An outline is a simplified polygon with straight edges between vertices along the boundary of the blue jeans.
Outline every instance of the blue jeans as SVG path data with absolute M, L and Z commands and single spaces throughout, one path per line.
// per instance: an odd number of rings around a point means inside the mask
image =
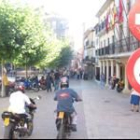
M 59 80 L 55 80 L 55 91 L 58 90 L 59 90 Z
M 102 80 L 100 84 L 102 89 L 103 88 L 105 87 L 105 82 L 103 81 Z

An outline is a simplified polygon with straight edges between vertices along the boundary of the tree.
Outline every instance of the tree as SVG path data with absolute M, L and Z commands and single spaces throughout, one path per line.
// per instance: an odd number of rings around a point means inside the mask
M 20 35 L 20 29 L 19 29 L 21 21 L 22 21 L 22 17 L 19 13 L 19 10 L 13 7 L 11 4 L 7 3 L 7 1 L 3 1 L 1 0 L 0 3 L 0 51 L 0 60 L 2 63 L 2 76 L 3 78 L 3 73 L 4 61 L 7 61 L 13 59 L 19 53 L 20 53 L 22 42 L 22 41 L 18 39 Z M 3 81 L 2 84 L 2 97 L 4 97 L 4 90 Z
M 12 61 L 17 63 L 21 65 L 26 65 L 26 69 L 31 64 L 33 65 L 40 62 L 43 58 L 44 52 L 44 46 L 48 46 L 46 45 L 48 34 L 50 32 L 46 32 L 46 29 L 43 23 L 40 18 L 40 15 L 37 15 L 33 10 L 28 7 L 20 7 L 17 5 L 15 5 L 6 0 L 4 1 L 0 0 L 0 51 L 0 59 L 2 63 L 4 61 L 2 60 L 8 61 Z
M 55 53 L 55 55 L 54 59 L 51 59 L 53 60 L 49 62 L 48 66 L 54 68 L 59 68 L 63 67 L 68 66 L 73 56 L 73 52 L 70 46 L 69 47 L 69 42 L 67 41 L 59 41 L 59 45 L 58 43 L 56 47 L 57 49 L 57 53 Z

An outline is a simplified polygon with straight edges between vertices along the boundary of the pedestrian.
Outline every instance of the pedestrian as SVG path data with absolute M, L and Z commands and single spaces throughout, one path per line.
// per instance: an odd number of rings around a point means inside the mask
M 83 70 L 80 70 L 80 79 L 83 79 Z
M 55 91 L 59 90 L 59 85 L 60 79 L 60 75 L 58 70 L 56 70 L 56 72 L 54 76 L 54 80 L 55 80 L 54 84 L 55 88 Z
M 5 88 L 5 94 L 7 98 L 9 95 L 9 83 L 8 78 L 5 72 L 3 76 L 3 81 Z
M 52 86 L 51 88 L 52 80 L 50 74 L 49 72 L 46 78 L 46 82 L 47 92 L 52 92 Z
M 50 75 L 51 77 L 53 87 L 55 87 L 55 74 L 53 70 Z
M 80 72 L 81 71 L 77 70 L 77 80 L 81 79 L 80 78 Z
M 139 112 L 139 108 L 140 98 L 140 93 L 139 93 L 133 89 L 132 88 L 131 97 L 131 110 L 132 112 L 136 111 L 134 112 Z
M 101 75 L 100 82 L 101 82 L 100 85 L 101 83 L 101 88 L 104 88 L 105 86 L 105 74 L 103 72 Z

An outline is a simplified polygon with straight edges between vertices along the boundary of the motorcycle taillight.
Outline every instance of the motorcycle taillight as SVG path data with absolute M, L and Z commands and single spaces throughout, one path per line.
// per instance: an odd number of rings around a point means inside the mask
M 2 119 L 9 118 L 10 118 L 14 115 L 10 112 L 3 112 L 2 115 Z

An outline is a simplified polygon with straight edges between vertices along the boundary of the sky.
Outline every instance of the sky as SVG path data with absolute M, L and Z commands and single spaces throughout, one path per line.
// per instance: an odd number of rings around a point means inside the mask
M 87 28 L 95 25 L 97 21 L 97 20 L 95 17 L 99 9 L 105 1 L 106 0 L 24 0 L 22 1 L 26 1 L 31 5 L 37 7 L 42 5 L 45 6 L 46 11 L 53 12 L 57 13 L 67 19 L 68 19 L 70 28 L 70 34 L 74 37 L 76 49 L 78 49 L 80 48 L 82 44 L 83 32 L 83 24 L 85 24 L 85 28 L 87 29 Z

